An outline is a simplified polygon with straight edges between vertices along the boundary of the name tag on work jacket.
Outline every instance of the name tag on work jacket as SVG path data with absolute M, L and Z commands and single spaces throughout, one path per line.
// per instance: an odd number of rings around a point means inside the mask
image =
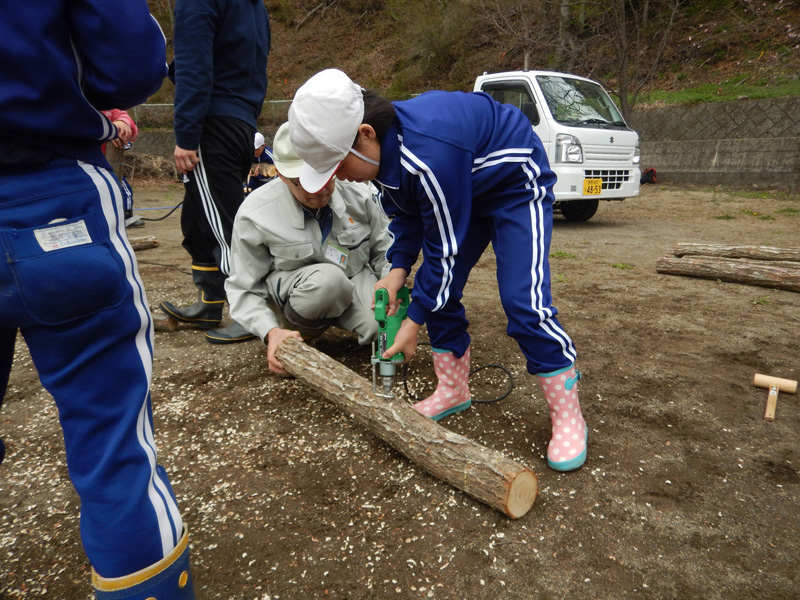
M 349 252 L 347 250 L 329 242 L 325 251 L 325 258 L 343 268 L 346 268 Z

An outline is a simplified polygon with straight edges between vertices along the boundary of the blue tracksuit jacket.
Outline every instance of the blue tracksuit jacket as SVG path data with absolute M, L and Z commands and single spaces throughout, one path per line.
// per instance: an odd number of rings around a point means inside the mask
M 410 272 L 422 249 L 423 261 L 416 271 L 408 317 L 418 323 L 426 323 L 433 347 L 450 350 L 461 356 L 468 346 L 467 321 L 460 300 L 469 272 L 491 241 L 496 253 L 500 297 L 509 322 L 508 333 L 518 341 L 527 358 L 530 373 L 555 371 L 574 362 L 575 351 L 571 341 L 558 322 L 550 291 L 548 255 L 552 226 L 553 186 L 556 180 L 540 141 L 521 112 L 482 93 L 429 92 L 410 100 L 393 103 L 397 114 L 395 126 L 382 142 L 380 167 L 376 182 L 381 185 L 383 209 L 393 218 L 389 228 L 395 239 L 387 255 L 393 267 L 401 267 Z
M 166 73 L 165 40 L 162 32 L 142 2 L 105 2 L 101 0 L 55 1 L 36 3 L 0 0 L 0 146 L 8 148 L 13 144 L 41 149 L 41 153 L 55 153 L 97 165 L 109 167 L 101 151 L 101 144 L 117 137 L 116 129 L 100 111 L 114 108 L 125 109 L 143 102 L 160 88 Z M 115 20 L 116 27 L 106 25 Z

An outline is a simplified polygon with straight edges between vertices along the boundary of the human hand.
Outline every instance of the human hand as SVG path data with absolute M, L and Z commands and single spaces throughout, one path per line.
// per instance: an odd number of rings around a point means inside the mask
M 386 316 L 394 316 L 397 312 L 397 292 L 406 284 L 408 273 L 405 269 L 399 268 L 392 268 L 388 274 L 377 282 L 374 286 L 374 291 L 381 289 L 386 289 L 389 296 L 389 304 L 386 312 Z M 373 295 L 373 300 L 371 308 L 374 310 L 374 292 Z
M 176 146 L 174 152 L 174 157 L 176 168 L 185 175 L 194 169 L 195 165 L 199 164 L 200 160 L 196 150 L 187 150 Z
M 130 141 L 133 136 L 132 128 L 130 126 L 125 120 L 118 120 L 113 122 L 118 131 L 118 137 L 110 142 L 116 147 L 121 149 Z
M 403 364 L 409 363 L 415 352 L 418 344 L 418 335 L 421 325 L 407 318 L 402 323 L 395 337 L 394 342 L 382 355 L 382 358 L 389 359 L 399 352 L 402 352 L 404 356 Z
M 276 327 L 267 332 L 267 343 L 268 351 L 267 353 L 269 370 L 277 374 L 284 375 L 288 375 L 281 362 L 277 360 L 276 355 L 277 349 L 285 339 L 292 337 L 302 340 L 302 335 L 297 331 L 289 330 Z

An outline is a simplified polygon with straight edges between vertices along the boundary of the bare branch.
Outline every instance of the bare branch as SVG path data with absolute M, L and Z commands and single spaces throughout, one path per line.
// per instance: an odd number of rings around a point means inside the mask
M 295 29 L 297 30 L 308 20 L 320 9 L 322 8 L 324 13 L 327 9 L 336 4 L 339 0 L 333 0 L 331 1 L 324 1 L 320 3 L 316 6 L 310 11 L 296 24 Z

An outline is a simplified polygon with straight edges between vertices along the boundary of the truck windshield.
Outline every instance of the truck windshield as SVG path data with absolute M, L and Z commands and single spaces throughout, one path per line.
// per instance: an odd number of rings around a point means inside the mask
M 618 127 L 626 127 L 625 123 L 614 103 L 602 87 L 595 83 L 563 76 L 540 75 L 536 78 L 543 93 L 551 113 L 556 120 L 563 124 L 572 126 L 589 125 L 606 125 Z

